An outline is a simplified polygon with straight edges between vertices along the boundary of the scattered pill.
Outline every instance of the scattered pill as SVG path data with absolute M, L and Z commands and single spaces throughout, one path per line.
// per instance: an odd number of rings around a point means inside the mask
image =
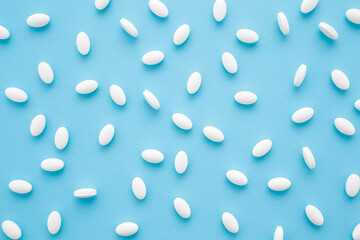
M 360 240 L 360 222 L 354 229 L 352 233 L 352 238 L 355 240 Z
M 172 115 L 172 120 L 176 126 L 184 130 L 190 130 L 192 127 L 192 123 L 190 119 L 185 115 L 181 113 L 176 113 Z
M 338 34 L 334 28 L 328 24 L 323 22 L 322 21 L 319 25 L 319 28 L 322 33 L 329 38 L 333 40 L 337 40 L 338 38 Z
M 301 10 L 302 13 L 306 14 L 312 11 L 317 5 L 319 0 L 303 0 L 301 6 L 300 10 Z
M 54 140 L 56 148 L 60 150 L 64 149 L 67 145 L 69 140 L 69 134 L 67 128 L 63 127 L 59 127 L 61 128 L 58 128 L 55 134 L 55 138 Z
M 173 37 L 173 41 L 175 45 L 180 45 L 184 43 L 188 38 L 190 33 L 190 26 L 187 24 L 183 24 L 176 30 Z
M 277 20 L 279 28 L 283 35 L 285 35 L 285 36 L 289 34 L 289 25 L 288 20 L 286 16 L 283 12 L 279 12 L 277 15 Z
M 141 178 L 137 177 L 135 177 L 132 182 L 132 189 L 133 193 L 137 199 L 142 200 L 146 197 L 147 189 L 146 191 L 146 186 L 144 182 Z
M 0 38 L 1 40 L 5 40 L 9 38 L 10 37 L 10 33 L 8 29 L 1 25 L 0 26 Z
M 188 79 L 187 84 L 187 90 L 189 94 L 195 94 L 199 89 L 201 85 L 202 77 L 201 79 L 201 74 L 198 72 L 193 72 Z
M 342 71 L 335 69 L 337 70 L 333 70 L 331 74 L 331 78 L 333 82 L 336 87 L 342 90 L 346 90 L 350 87 L 350 83 L 348 77 Z
M 97 195 L 97 190 L 92 188 L 82 188 L 84 189 L 79 189 L 75 191 L 74 192 L 74 197 L 79 198 L 89 198 L 93 197 Z
M 295 87 L 299 87 L 302 83 L 303 82 L 306 75 L 307 70 L 307 66 L 303 64 L 301 64 L 299 68 L 297 70 L 294 77 L 294 85 Z
M 98 83 L 94 80 L 85 80 L 77 84 L 76 88 L 76 92 L 78 92 L 80 94 L 88 94 L 94 92 L 98 87 Z
M 228 52 L 224 52 L 222 55 L 222 63 L 224 67 L 229 73 L 234 74 L 236 73 L 238 69 L 238 65 L 236 60 L 234 56 L 230 53 Z
M 101 10 L 105 9 L 108 5 L 110 2 L 110 0 L 95 0 L 95 5 L 96 9 Z
M 354 103 L 354 107 L 358 110 L 360 111 L 360 99 L 358 100 Z
M 139 228 L 137 224 L 132 222 L 126 222 L 119 224 L 116 228 L 116 233 L 121 236 L 131 236 L 135 234 L 138 230 Z
M 284 236 L 284 234 L 283 227 L 279 226 L 277 226 L 274 233 L 274 237 L 273 240 L 283 240 Z
M 28 182 L 24 180 L 14 180 L 9 183 L 9 189 L 14 192 L 20 194 L 25 194 L 29 193 L 32 189 L 32 185 Z
M 291 181 L 289 179 L 282 177 L 276 177 L 278 178 L 274 178 L 269 181 L 268 184 L 269 189 L 273 190 L 274 191 L 284 191 L 290 188 L 291 184 Z
M 142 57 L 142 62 L 146 65 L 154 65 L 158 64 L 163 61 L 164 57 L 164 53 L 160 51 L 151 51 L 147 53 Z
M 124 18 L 122 18 L 121 20 L 120 18 L 120 23 L 123 28 L 129 35 L 133 37 L 137 37 L 138 36 L 138 32 L 136 28 L 131 22 Z
M 111 85 L 110 90 L 110 95 L 112 99 L 117 105 L 121 106 L 125 105 L 126 101 L 126 96 L 123 90 L 117 85 Z
M 358 193 L 360 189 L 360 179 L 359 175 L 355 174 L 351 174 L 348 178 L 346 182 L 345 188 L 346 192 L 346 194 L 350 197 L 355 197 Z
M 254 157 L 261 157 L 265 155 L 271 150 L 272 146 L 272 141 L 269 139 L 264 139 L 257 143 L 253 148 L 252 153 Z
M 225 0 L 216 0 L 213 6 L 213 14 L 214 18 L 217 22 L 221 22 L 225 18 L 227 11 L 227 6 Z
M 295 123 L 302 123 L 306 122 L 312 118 L 314 114 L 314 112 L 313 108 L 309 107 L 305 107 L 296 111 L 292 116 L 292 121 Z
M 49 232 L 54 235 L 58 233 L 61 227 L 61 216 L 59 212 L 58 211 L 54 211 L 49 214 L 47 222 L 47 227 Z
M 27 24 L 32 27 L 37 28 L 46 26 L 50 21 L 50 17 L 48 15 L 40 13 L 39 13 L 31 15 L 27 19 Z
M 150 163 L 160 163 L 164 160 L 164 156 L 160 151 L 153 149 L 147 149 L 143 151 L 141 155 L 144 160 Z
M 100 145 L 105 146 L 109 144 L 112 140 L 114 136 L 115 130 L 114 126 L 112 124 L 108 124 L 104 126 L 100 132 L 99 137 L 99 141 Z
M 176 198 L 174 201 L 174 207 L 179 216 L 186 219 L 190 218 L 191 214 L 191 210 L 189 205 L 188 204 L 184 199 L 180 198 Z
M 64 162 L 61 160 L 57 158 L 50 158 L 43 160 L 41 163 L 41 168 L 46 171 L 53 172 L 61 170 L 64 166 Z
M 15 102 L 22 103 L 22 102 L 26 102 L 28 99 L 28 95 L 22 90 L 18 88 L 12 87 L 8 87 L 10 88 L 6 88 L 5 93 L 6 97 L 11 100 Z
M 224 226 L 230 233 L 234 233 L 234 234 L 238 232 L 239 231 L 239 227 L 238 223 L 236 219 L 232 214 L 228 212 L 224 212 L 222 215 L 222 222 Z
M 309 169 L 314 169 L 315 167 L 315 159 L 312 152 L 308 147 L 304 147 L 302 150 L 303 158 L 305 162 Z
M 241 29 L 237 31 L 236 36 L 238 39 L 239 40 L 242 42 L 250 44 L 255 43 L 259 40 L 259 36 L 258 35 L 255 31 L 248 29 Z
M 347 10 L 345 15 L 347 19 L 351 22 L 355 24 L 360 24 L 360 9 L 351 9 Z
M 83 32 L 81 32 L 77 35 L 76 44 L 77 48 L 80 54 L 85 55 L 87 55 L 89 53 L 90 49 L 90 40 L 87 34 Z
M 149 7 L 152 12 L 157 16 L 161 18 L 166 18 L 168 15 L 168 9 L 164 3 L 159 0 L 150 0 L 149 3 Z
M 15 239 L 20 239 L 22 235 L 22 232 L 19 226 L 14 222 L 10 220 L 5 220 L 7 221 L 2 222 L 2 227 L 3 231 L 8 238 Z
M 177 173 L 182 174 L 185 172 L 188 166 L 188 158 L 187 154 L 183 151 L 179 151 L 176 156 L 175 159 L 175 169 Z
M 249 105 L 253 104 L 257 101 L 257 97 L 254 93 L 247 91 L 239 91 L 241 92 L 237 92 L 234 96 L 235 101 L 241 104 L 245 105 Z
M 311 222 L 315 225 L 319 226 L 323 225 L 324 221 L 324 218 L 322 214 L 319 209 L 312 205 L 307 205 L 305 209 L 306 215 Z
M 44 62 L 40 62 L 40 64 L 38 66 L 38 73 L 42 81 L 47 84 L 51 84 L 52 83 L 54 79 L 54 75 L 53 71 L 51 67 L 48 63 Z
M 143 95 L 146 101 L 153 109 L 158 110 L 160 108 L 160 104 L 156 97 L 149 91 L 147 90 L 146 89 L 143 93 Z
M 247 179 L 246 175 L 239 171 L 235 170 L 230 170 L 226 172 L 226 176 L 229 181 L 234 184 L 239 186 L 243 186 L 247 184 L 248 182 L 248 177 Z
M 44 131 L 46 124 L 46 119 L 44 115 L 42 114 L 37 114 L 33 119 L 30 126 L 30 132 L 32 136 L 38 136 Z
M 356 130 L 355 129 L 354 125 L 348 120 L 344 118 L 337 118 L 334 120 L 334 124 L 337 130 L 345 135 L 350 135 L 348 136 L 354 135 Z
M 224 139 L 224 135 L 218 128 L 211 126 L 205 126 L 203 130 L 203 135 L 204 133 L 205 137 L 214 142 L 222 142 Z

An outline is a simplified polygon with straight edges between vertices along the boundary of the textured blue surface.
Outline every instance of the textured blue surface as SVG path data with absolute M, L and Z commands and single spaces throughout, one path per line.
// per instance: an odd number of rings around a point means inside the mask
M 17 104 L 9 101 L 2 92 L 0 99 L 0 220 L 12 219 L 23 229 L 23 239 L 121 239 L 115 232 L 115 226 L 126 221 L 135 221 L 139 226 L 139 232 L 132 239 L 272 239 L 276 225 L 284 226 L 285 239 L 350 239 L 352 230 L 360 221 L 360 195 L 353 199 L 346 196 L 344 189 L 345 182 L 350 173 L 360 173 L 360 138 L 358 132 L 352 137 L 345 137 L 338 133 L 332 124 L 335 117 L 346 117 L 360 130 L 360 115 L 352 105 L 360 97 L 359 44 L 360 28 L 345 20 L 345 11 L 350 8 L 360 8 L 357 0 L 340 1 L 332 0 L 321 1 L 314 12 L 304 17 L 299 10 L 301 1 L 265 1 L 257 0 L 227 1 L 228 13 L 223 23 L 215 23 L 212 14 L 213 1 L 163 1 L 169 9 L 169 17 L 161 20 L 150 12 L 147 1 L 112 1 L 106 10 L 100 12 L 95 9 L 93 1 L 2 1 L 0 8 L 0 24 L 10 29 L 11 39 L 0 42 L 0 90 L 13 86 L 25 90 L 30 97 L 26 104 Z M 330 79 L 331 70 L 338 68 L 345 72 L 351 81 L 351 88 L 344 93 L 336 89 Z M 293 111 L 309 105 L 315 109 L 315 116 L 306 124 L 297 126 L 290 121 Z M 38 31 L 26 26 L 26 17 L 41 11 L 51 17 L 50 25 Z M 292 180 L 293 185 L 288 191 L 280 194 L 272 192 L 267 188 L 268 180 L 279 175 Z M 62 228 L 58 235 L 52 236 L 46 231 L 47 214 L 57 209 L 63 217 Z M 314 227 L 306 218 L 304 209 L 306 204 L 313 204 L 322 211 L 326 223 L 321 227 Z M 259 33 L 260 41 L 253 46 L 248 46 L 236 40 L 235 33 L 239 28 L 249 28 Z M 263 138 L 273 139 L 273 150 L 260 160 L 251 156 L 252 146 Z M 29 128 L 32 118 L 40 112 L 47 116 L 47 127 L 40 137 L 31 137 Z M 33 183 L 33 190 L 29 195 L 21 196 L 10 191 L 7 185 L 13 179 L 23 179 Z M 55 156 L 65 161 L 65 169 L 55 174 L 43 171 L 40 167 L 41 160 Z M 53 68 L 56 78 L 51 86 L 46 85 L 38 77 L 37 64 L 46 60 Z M 141 151 L 148 148 L 154 148 L 164 152 L 165 160 L 161 165 L 151 165 L 141 159 Z M 221 215 L 225 210 L 233 213 L 238 219 L 240 230 L 235 236 L 227 232 L 221 222 Z M 220 144 L 211 143 L 202 135 L 202 128 L 207 125 L 216 126 L 225 133 L 225 141 Z M 225 172 L 230 169 L 240 170 L 248 176 L 250 182 L 244 187 L 237 187 L 226 181 Z M 91 41 L 91 53 L 83 57 L 76 51 L 75 38 L 79 31 L 87 32 Z M 239 70 L 234 76 L 226 73 L 221 64 L 221 53 L 230 51 L 238 60 Z M 63 151 L 56 150 L 53 139 L 56 129 L 66 125 L 70 135 L 69 146 Z M 234 101 L 233 96 L 239 90 L 249 90 L 257 94 L 258 102 L 250 107 L 241 106 Z M 166 60 L 156 67 L 143 66 L 141 56 L 150 50 L 162 50 Z M 131 180 L 137 176 L 141 177 L 147 185 L 148 195 L 144 201 L 137 200 L 131 192 Z M 171 41 L 177 27 L 185 23 L 191 26 L 191 36 L 183 46 L 177 47 Z M 81 96 L 75 92 L 76 83 L 88 79 L 99 81 L 99 90 L 88 96 Z M 190 220 L 180 219 L 173 207 L 173 199 L 183 197 L 193 209 Z M 195 71 L 199 71 L 204 79 L 197 95 L 191 96 L 186 92 L 186 79 Z M 175 127 L 170 116 L 176 112 L 184 113 L 193 120 L 193 130 L 185 132 Z M 109 88 L 113 83 L 121 86 L 127 95 L 127 104 L 123 107 L 116 106 L 110 99 Z M 109 123 L 114 124 L 116 132 L 112 143 L 106 147 L 99 146 L 98 135 L 102 127 Z M 174 160 L 176 152 L 185 150 L 190 158 L 187 172 L 181 176 L 174 171 Z M 329 40 L 320 33 L 317 24 L 322 21 L 327 22 L 339 32 L 339 39 L 335 42 Z M 98 196 L 90 200 L 74 199 L 73 191 L 84 186 L 98 189 Z M 296 70 L 301 63 L 308 64 L 308 73 L 302 87 L 295 89 L 292 82 Z M 282 37 L 276 22 L 276 13 L 284 11 L 290 23 L 290 36 Z M 301 148 L 307 145 L 313 152 L 317 161 L 315 170 L 310 171 L 303 162 Z M 161 104 L 160 111 L 155 111 L 147 105 L 141 94 L 146 88 L 157 96 Z M 139 37 L 134 39 L 125 33 L 118 22 L 123 17 L 131 21 L 139 30 Z

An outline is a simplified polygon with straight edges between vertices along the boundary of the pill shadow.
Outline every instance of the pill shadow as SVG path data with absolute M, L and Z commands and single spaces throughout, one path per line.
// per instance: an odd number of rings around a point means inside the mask
M 86 99 L 91 98 L 95 95 L 98 90 L 98 87 L 96 90 L 90 93 L 86 94 L 81 94 L 75 91 L 75 92 L 77 96 L 77 98 L 82 99 Z
M 290 185 L 292 186 L 290 187 L 286 190 L 282 191 L 276 191 L 272 190 L 268 187 L 267 186 L 268 191 L 271 195 L 272 196 L 277 197 L 287 195 L 291 193 L 291 188 L 294 186 Z
M 360 30 L 360 25 L 358 24 L 356 24 L 350 21 L 345 17 L 346 21 L 351 27 L 355 29 Z
M 1 39 L 0 41 L 0 45 L 3 45 L 8 44 L 11 38 L 11 36 L 7 39 Z
M 25 199 L 30 198 L 33 193 L 34 189 L 33 187 L 32 190 L 28 193 L 24 194 L 20 194 L 12 191 L 9 189 L 10 193 L 11 191 L 12 196 L 16 197 L 18 199 Z
M 129 34 L 125 31 L 121 25 L 119 31 L 120 33 L 121 31 L 120 35 L 123 36 L 125 36 L 121 39 L 127 41 L 127 43 L 134 44 L 135 44 L 139 41 L 136 39 L 138 39 L 140 35 L 139 35 L 136 37 L 134 37 Z
M 254 102 L 256 103 L 250 104 L 243 104 L 239 103 L 235 100 L 234 99 L 234 104 L 237 108 L 247 110 L 245 111 L 250 111 L 255 108 L 256 108 L 257 104 L 258 101 Z
M 239 231 L 236 233 L 232 233 L 227 230 L 224 225 L 221 219 L 221 217 L 219 221 L 221 223 L 218 223 L 222 225 L 223 232 L 226 234 L 227 238 L 236 239 L 242 239 L 239 236 L 240 232 L 241 234 L 240 224 L 239 227 Z
M 63 174 L 62 172 L 64 171 L 65 165 L 64 166 L 61 170 L 50 172 L 52 171 L 48 171 L 41 169 L 43 175 L 50 178 L 59 178 L 57 177 Z
M 334 45 L 337 40 L 335 40 L 331 39 L 324 34 L 319 30 L 318 29 L 318 34 L 319 34 L 321 39 L 329 45 L 332 45 L 330 46 Z
M 91 205 L 96 201 L 97 195 L 89 198 L 81 198 L 73 197 L 75 202 L 76 202 L 77 205 L 88 206 L 86 205 Z
M 301 123 L 296 123 L 291 120 L 293 119 L 290 119 L 291 123 L 294 127 L 295 129 L 299 129 L 308 126 L 306 125 L 310 125 L 313 120 L 313 118 L 316 116 L 312 116 L 311 119 L 308 120 L 308 121 Z
M 140 230 L 141 232 L 140 226 L 138 230 L 134 235 L 128 236 L 122 236 L 118 235 L 114 230 L 114 234 L 116 238 L 117 239 L 121 239 L 132 240 L 140 238 L 138 236 Z M 116 228 L 118 226 L 115 226 L 115 230 Z
M 335 91 L 341 95 L 343 95 L 350 89 L 344 90 L 343 90 L 337 87 L 333 81 L 332 80 L 331 75 L 329 78 L 330 83 L 331 81 L 330 85 L 331 84 L 333 89 L 335 89 Z
M 246 49 L 252 49 L 256 48 L 259 44 L 258 42 L 259 42 L 260 38 L 259 39 L 257 42 L 253 43 L 246 43 L 241 41 L 237 39 L 237 38 L 236 36 L 236 40 L 240 46 L 244 47 Z
M 216 142 L 212 141 L 206 137 L 204 136 L 206 135 L 202 134 L 203 136 L 203 140 L 204 138 L 208 145 L 209 144 L 210 144 L 217 147 L 220 147 L 224 144 L 222 143 L 226 140 L 224 140 L 221 142 Z
M 343 139 L 349 141 L 351 138 L 352 140 L 353 135 L 346 135 L 342 133 L 338 130 L 337 129 L 335 126 L 335 124 L 333 124 L 333 128 L 336 132 L 338 136 L 339 136 Z
M 305 210 L 304 211 L 304 216 L 305 220 L 311 228 L 317 230 L 315 231 L 320 231 L 321 228 L 322 230 L 322 226 L 318 226 L 312 223 L 307 216 Z
M 32 27 L 28 26 L 28 27 L 30 30 L 30 31 L 35 33 L 38 32 L 42 32 L 47 31 L 47 28 L 48 30 L 51 24 L 51 20 L 48 24 L 42 27 Z

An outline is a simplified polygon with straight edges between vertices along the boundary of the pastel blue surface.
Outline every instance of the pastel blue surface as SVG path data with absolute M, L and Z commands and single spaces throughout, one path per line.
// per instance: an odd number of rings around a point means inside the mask
M 129 239 L 272 239 L 276 226 L 283 226 L 286 239 L 351 239 L 352 230 L 360 221 L 360 195 L 351 200 L 344 192 L 345 181 L 351 173 L 360 173 L 360 133 L 346 138 L 334 129 L 333 120 L 337 117 L 347 118 L 360 130 L 360 114 L 352 105 L 360 96 L 359 46 L 360 28 L 345 19 L 345 11 L 351 8 L 360 8 L 359 1 L 321 0 L 315 11 L 305 16 L 299 12 L 301 1 L 263 1 L 259 0 L 227 1 L 228 13 L 223 23 L 216 23 L 212 15 L 213 1 L 163 1 L 169 9 L 169 17 L 161 20 L 150 12 L 147 1 L 124 1 L 112 0 L 108 8 L 100 12 L 95 9 L 93 1 L 1 1 L 0 23 L 11 31 L 11 39 L 0 42 L 0 88 L 2 93 L 0 99 L 0 222 L 9 219 L 17 222 L 23 231 L 23 239 L 122 239 L 115 232 L 116 225 L 131 220 L 139 224 L 139 232 Z M 46 229 L 47 217 L 52 210 L 57 210 L 62 214 L 63 224 L 59 235 L 51 236 Z M 268 180 L 279 175 L 291 179 L 293 186 L 284 193 L 273 193 L 267 187 Z M 336 89 L 329 78 L 333 69 L 343 70 L 350 79 L 351 87 L 345 92 Z M 260 35 L 260 41 L 251 47 L 236 40 L 235 33 L 240 28 L 250 28 Z M 291 122 L 291 116 L 297 109 L 307 106 L 315 108 L 315 115 L 307 124 L 297 125 Z M 313 204 L 322 211 L 326 223 L 321 227 L 314 227 L 305 216 L 306 204 Z M 17 104 L 7 99 L 2 92 L 8 87 L 18 87 L 28 92 L 29 100 L 24 104 Z M 31 119 L 40 112 L 47 116 L 47 127 L 40 137 L 31 136 L 29 130 Z M 24 179 L 33 184 L 33 192 L 23 196 L 10 192 L 7 184 L 14 179 Z M 56 77 L 52 85 L 45 85 L 38 76 L 37 67 L 40 61 L 47 61 L 53 68 Z M 51 18 L 50 24 L 42 29 L 33 29 L 26 25 L 27 17 L 37 12 L 47 13 Z M 241 106 L 233 100 L 234 93 L 246 89 L 257 94 L 259 102 L 249 107 Z M 55 156 L 65 161 L 65 168 L 57 173 L 47 173 L 40 168 L 41 160 Z M 270 138 L 273 142 L 271 153 L 260 159 L 251 156 L 252 147 L 263 138 Z M 227 232 L 221 222 L 221 214 L 226 211 L 231 212 L 238 219 L 240 230 L 236 236 Z M 191 32 L 188 42 L 179 47 L 171 43 L 175 29 L 185 23 L 190 24 Z M 141 63 L 142 55 L 151 50 L 162 50 L 166 58 L 159 66 L 149 67 Z M 141 152 L 148 148 L 156 148 L 164 153 L 165 161 L 157 166 L 141 160 Z M 221 53 L 230 51 L 238 60 L 239 70 L 235 75 L 227 74 L 221 63 Z M 244 187 L 237 187 L 226 180 L 225 172 L 231 169 L 240 170 L 248 176 L 250 182 Z M 183 197 L 191 205 L 192 215 L 188 220 L 180 219 L 173 207 L 173 199 Z M 55 149 L 54 134 L 61 125 L 67 127 L 70 135 L 69 146 L 63 151 Z M 91 50 L 89 56 L 82 56 L 77 51 L 75 43 L 76 35 L 83 30 L 91 39 Z M 132 178 L 140 176 L 147 185 L 148 195 L 143 201 L 136 200 L 131 191 Z M 88 79 L 99 81 L 99 89 L 91 95 L 81 96 L 75 92 L 76 83 Z M 106 147 L 99 146 L 98 135 L 102 127 L 109 123 L 114 124 L 116 132 L 112 143 Z M 176 112 L 185 113 L 193 122 L 193 129 L 187 132 L 178 129 L 171 121 L 171 115 Z M 209 124 L 222 130 L 226 140 L 219 144 L 212 143 L 203 136 L 202 129 Z M 186 90 L 187 78 L 196 70 L 202 74 L 202 86 L 197 94 L 190 96 Z M 174 167 L 175 154 L 181 150 L 186 151 L 189 157 L 189 167 L 184 175 L 176 174 Z M 115 105 L 109 95 L 109 86 L 116 83 L 126 92 L 127 102 L 124 107 Z M 322 20 L 338 30 L 339 39 L 334 42 L 323 36 L 317 27 Z M 283 37 L 277 26 L 276 16 L 279 11 L 286 12 L 290 25 L 290 35 Z M 87 200 L 73 198 L 73 190 L 90 186 L 98 190 L 98 196 Z M 301 150 L 306 145 L 314 152 L 317 168 L 310 172 L 303 161 Z M 293 85 L 293 77 L 300 64 L 308 65 L 308 73 L 303 84 L 297 90 Z M 138 28 L 139 36 L 135 39 L 126 34 L 118 21 L 123 17 L 131 21 Z M 161 107 L 158 112 L 149 107 L 141 94 L 147 88 L 160 100 Z M 0 238 L 7 239 L 1 231 Z

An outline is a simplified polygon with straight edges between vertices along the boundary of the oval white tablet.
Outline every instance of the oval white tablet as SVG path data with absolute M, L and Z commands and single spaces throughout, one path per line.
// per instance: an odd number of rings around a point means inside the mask
M 150 163 L 160 163 L 164 160 L 164 156 L 160 151 L 153 149 L 147 149 L 143 151 L 141 155 L 144 160 Z
M 238 39 L 239 40 L 242 42 L 252 44 L 250 43 L 255 43 L 259 40 L 259 36 L 258 35 L 255 31 L 248 29 L 241 29 L 237 31 L 236 36 Z
M 302 150 L 302 152 L 303 158 L 305 162 L 309 169 L 314 169 L 315 167 L 315 159 L 312 152 L 308 147 L 304 147 Z
M 41 163 L 41 168 L 46 171 L 53 172 L 61 170 L 64 166 L 64 162 L 61 160 L 57 158 L 50 158 L 43 160 Z
M 180 45 L 184 43 L 188 38 L 190 33 L 190 28 L 188 24 L 183 24 L 175 31 L 173 39 L 173 43 L 176 45 Z
M 54 140 L 56 148 L 58 148 L 60 150 L 64 149 L 67 146 L 69 138 L 69 134 L 67 128 L 63 127 L 61 127 L 56 131 L 55 135 L 55 139 Z
M 252 153 L 254 157 L 261 157 L 265 155 L 271 150 L 272 146 L 272 141 L 269 139 L 264 139 L 257 143 L 253 148 Z
M 164 53 L 160 51 L 151 51 L 147 53 L 142 57 L 142 62 L 146 65 L 154 65 L 158 64 L 163 61 L 164 57 Z
M 355 24 L 360 24 L 360 9 L 351 9 L 347 10 L 345 15 L 347 19 L 351 22 Z
M 80 54 L 85 55 L 87 55 L 89 53 L 90 49 L 90 40 L 87 34 L 83 32 L 80 32 L 77 36 L 76 41 L 76 45 L 78 50 Z
M 342 71 L 335 69 L 337 70 L 333 70 L 331 74 L 331 78 L 335 86 L 342 90 L 346 90 L 350 87 L 350 83 L 348 77 Z
M 334 28 L 328 24 L 323 22 L 322 22 L 319 24 L 319 28 L 322 33 L 329 38 L 333 40 L 337 40 L 339 36 L 338 35 L 338 34 Z
M 224 52 L 222 55 L 222 63 L 224 67 L 229 73 L 234 74 L 237 72 L 238 66 L 237 62 L 235 58 L 232 54 L 228 52 Z
M 50 17 L 48 15 L 40 13 L 39 13 L 31 15 L 27 19 L 27 23 L 29 26 L 37 28 L 45 26 L 50 22 Z
M 112 99 L 117 105 L 121 106 L 125 105 L 126 101 L 126 96 L 123 90 L 117 85 L 111 85 L 110 90 L 110 95 Z
M 354 107 L 358 110 L 360 111 L 360 99 L 358 100 L 354 103 Z
M 97 195 L 97 190 L 92 188 L 82 188 L 84 189 L 79 189 L 75 191 L 74 192 L 74 197 L 81 198 L 89 198 L 93 197 Z
M 307 70 L 307 66 L 303 64 L 301 64 L 299 68 L 297 70 L 294 77 L 294 85 L 295 87 L 299 87 L 301 85 L 305 78 Z
M 355 174 L 351 174 L 348 178 L 346 182 L 345 188 L 346 192 L 346 194 L 350 197 L 355 197 L 358 193 L 360 189 L 360 179 L 359 175 Z
M 7 221 L 2 222 L 2 229 L 5 234 L 8 238 L 15 239 L 20 239 L 22 235 L 22 232 L 19 226 L 14 222 L 10 220 L 5 220 Z
M 201 79 L 201 74 L 198 72 L 193 72 L 188 79 L 187 84 L 187 90 L 189 94 L 195 94 L 199 89 L 201 85 L 202 77 Z
M 188 164 L 188 158 L 187 154 L 183 151 L 179 151 L 176 156 L 175 159 L 175 169 L 177 173 L 182 174 L 186 171 Z
M 344 118 L 337 118 L 334 120 L 334 124 L 337 130 L 345 135 L 350 135 L 348 136 L 354 135 L 356 131 L 354 125 L 348 120 Z
M 164 3 L 159 0 L 150 0 L 149 3 L 149 7 L 152 12 L 157 16 L 161 18 L 166 18 L 168 15 L 168 9 Z
M 102 10 L 106 8 L 108 5 L 110 1 L 111 0 L 95 0 L 95 6 L 98 10 Z
M 186 219 L 190 217 L 191 215 L 191 211 L 190 207 L 186 201 L 184 199 L 180 198 L 176 198 L 174 201 L 174 207 L 179 216 Z
M 50 65 L 48 63 L 44 62 L 40 62 L 40 64 L 38 66 L 38 72 L 40 77 L 43 82 L 47 84 L 51 84 L 52 83 L 54 78 L 54 74 L 52 69 Z
M 176 126 L 184 130 L 190 130 L 192 127 L 192 123 L 190 119 L 185 115 L 181 113 L 176 113 L 172 115 L 172 120 Z
M 94 92 L 98 87 L 98 83 L 94 80 L 85 80 L 77 84 L 76 88 L 76 92 L 78 92 L 80 94 L 88 94 Z
M 234 184 L 239 186 L 243 186 L 247 184 L 248 183 L 248 179 L 247 179 L 246 175 L 239 171 L 235 170 L 230 170 L 226 172 L 226 176 L 229 181 Z
M 9 183 L 9 189 L 14 192 L 20 194 L 24 194 L 29 193 L 32 189 L 32 185 L 28 182 L 24 180 L 14 180 Z
M 146 197 L 147 190 L 146 192 L 146 186 L 144 182 L 141 178 L 137 177 L 135 177 L 132 182 L 132 189 L 133 193 L 137 199 L 142 200 Z
M 288 20 L 286 16 L 283 12 L 279 12 L 277 15 L 277 20 L 279 28 L 283 35 L 285 35 L 285 36 L 289 34 L 289 25 Z
M 33 119 L 30 126 L 30 132 L 32 136 L 38 136 L 44 131 L 46 124 L 46 119 L 44 115 L 42 114 L 37 114 Z
M 160 104 L 156 97 L 149 91 L 147 90 L 146 89 L 143 93 L 143 95 L 146 101 L 153 109 L 158 110 L 160 108 Z
M 248 91 L 239 91 L 241 92 L 237 92 L 234 96 L 235 101 L 241 104 L 248 105 L 254 104 L 257 100 L 257 96 L 253 93 Z
M 205 137 L 214 142 L 222 142 L 224 139 L 224 135 L 218 128 L 211 126 L 205 126 L 203 130 L 203 135 L 204 133 Z
M 300 10 L 301 10 L 302 13 L 306 14 L 312 11 L 317 5 L 319 0 L 303 0 L 301 6 Z
M 1 25 L 0 26 L 0 38 L 1 40 L 5 40 L 9 38 L 10 37 L 10 33 L 8 29 Z
M 239 227 L 238 223 L 236 219 L 232 214 L 228 212 L 224 212 L 222 215 L 222 222 L 224 226 L 230 233 L 234 233 L 234 234 L 238 232 L 239 231 Z
M 352 233 L 352 238 L 355 240 L 360 240 L 360 222 L 354 229 Z
M 273 240 L 283 240 L 284 235 L 283 228 L 284 227 L 278 226 L 277 226 L 274 233 L 274 237 Z
M 221 22 L 225 18 L 227 11 L 227 6 L 225 0 L 216 0 L 213 6 L 213 14 L 214 18 L 217 22 Z
M 137 224 L 132 222 L 127 222 L 119 224 L 116 228 L 116 233 L 121 236 L 131 236 L 135 234 L 138 230 L 139 228 Z
M 18 88 L 12 87 L 8 87 L 10 88 L 6 88 L 5 93 L 6 97 L 11 100 L 15 102 L 22 103 L 22 102 L 26 102 L 28 99 L 28 95 L 22 90 Z
M 52 234 L 57 234 L 59 231 L 61 227 L 61 216 L 59 212 L 58 211 L 54 211 L 50 213 L 48 217 L 47 224 L 48 231 Z
M 108 124 L 104 126 L 100 132 L 99 137 L 99 141 L 100 145 L 104 146 L 109 144 L 113 138 L 114 137 L 115 129 L 113 125 L 112 124 Z
M 312 118 L 314 114 L 314 112 L 313 108 L 309 107 L 305 107 L 296 111 L 292 116 L 292 121 L 295 123 L 302 123 L 306 122 Z
M 312 205 L 307 205 L 305 209 L 306 215 L 311 222 L 315 225 L 319 226 L 323 225 L 324 221 L 323 215 L 322 214 L 319 209 Z
M 289 179 L 282 177 L 272 178 L 268 183 L 268 186 L 271 190 L 276 191 L 284 191 L 290 188 L 291 184 L 291 181 Z
M 129 35 L 133 37 L 137 37 L 138 36 L 138 32 L 136 28 L 131 22 L 124 18 L 122 18 L 121 20 L 120 18 L 120 23 L 122 27 Z

